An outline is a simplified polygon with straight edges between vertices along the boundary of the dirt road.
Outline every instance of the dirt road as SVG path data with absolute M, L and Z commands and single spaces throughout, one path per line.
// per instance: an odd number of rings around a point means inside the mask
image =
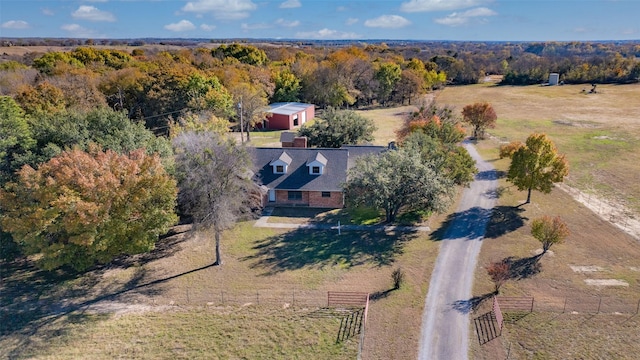
M 476 162 L 479 172 L 474 182 L 464 192 L 455 217 L 448 227 L 442 240 L 439 253 L 431 279 L 423 316 L 419 353 L 419 360 L 459 360 L 468 358 L 469 318 L 471 292 L 477 259 L 485 232 L 496 198 L 497 174 L 490 164 L 481 159 L 473 145 L 465 143 L 467 149 Z

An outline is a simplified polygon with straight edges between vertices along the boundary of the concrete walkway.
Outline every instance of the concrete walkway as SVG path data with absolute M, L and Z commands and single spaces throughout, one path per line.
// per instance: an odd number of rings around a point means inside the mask
M 269 218 L 274 208 L 266 208 L 263 213 L 263 215 L 254 223 L 254 227 L 286 229 L 307 229 L 330 230 L 338 230 L 338 224 L 334 225 L 323 223 L 315 224 L 305 223 L 301 224 L 289 223 L 273 223 L 269 222 Z M 427 226 L 404 226 L 382 225 L 340 225 L 340 231 L 369 231 L 374 230 L 397 231 L 408 231 L 431 232 L 430 228 Z

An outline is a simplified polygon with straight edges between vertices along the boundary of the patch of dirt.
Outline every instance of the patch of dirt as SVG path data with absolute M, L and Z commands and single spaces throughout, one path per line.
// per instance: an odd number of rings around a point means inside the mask
M 586 273 L 599 272 L 605 270 L 601 267 L 597 266 L 579 266 L 569 265 L 569 266 L 574 272 L 579 273 Z
M 609 222 L 640 241 L 640 221 L 635 217 L 631 211 L 622 204 L 589 195 L 577 189 L 562 183 L 555 185 L 560 189 L 572 196 L 576 200 L 592 211 L 604 220 Z
M 628 287 L 629 285 L 626 281 L 615 279 L 586 279 L 584 280 L 587 285 L 594 286 L 621 286 Z

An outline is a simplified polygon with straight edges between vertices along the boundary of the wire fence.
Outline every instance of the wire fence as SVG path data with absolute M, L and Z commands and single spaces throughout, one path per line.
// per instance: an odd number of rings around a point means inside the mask
M 138 301 L 149 302 L 153 305 L 208 306 L 215 306 L 234 305 L 238 306 L 261 305 L 276 306 L 285 308 L 290 307 L 327 307 L 327 291 L 301 290 L 239 290 L 235 291 L 186 288 L 182 293 L 175 292 L 169 296 L 146 296 Z
M 614 314 L 637 315 L 640 310 L 640 298 L 636 299 L 628 299 L 615 297 L 595 296 L 583 296 L 579 297 L 572 297 L 536 298 L 527 297 L 528 301 L 532 302 L 532 306 L 528 305 L 521 309 L 511 308 L 501 310 L 506 313 L 511 312 L 542 312 L 565 313 L 588 314 Z M 498 303 L 502 299 L 498 297 Z
M 600 216 L 604 220 L 614 225 L 622 231 L 632 236 L 636 239 L 640 240 L 640 221 L 635 213 L 626 206 L 625 202 L 621 200 L 613 200 L 609 199 L 579 190 L 577 184 L 565 179 L 564 183 L 557 184 L 558 188 L 566 192 L 579 202 L 583 204 L 593 212 Z

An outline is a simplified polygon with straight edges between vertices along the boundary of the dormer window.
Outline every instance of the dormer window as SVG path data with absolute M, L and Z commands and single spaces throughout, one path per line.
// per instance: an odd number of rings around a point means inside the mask
M 283 151 L 279 157 L 270 162 L 270 166 L 272 166 L 273 172 L 275 174 L 286 174 L 287 172 L 288 167 L 291 163 L 292 159 L 287 153 Z
M 327 163 L 327 159 L 319 152 L 317 152 L 316 155 L 307 162 L 307 165 L 309 169 L 309 174 L 312 175 L 322 175 L 324 172 Z

